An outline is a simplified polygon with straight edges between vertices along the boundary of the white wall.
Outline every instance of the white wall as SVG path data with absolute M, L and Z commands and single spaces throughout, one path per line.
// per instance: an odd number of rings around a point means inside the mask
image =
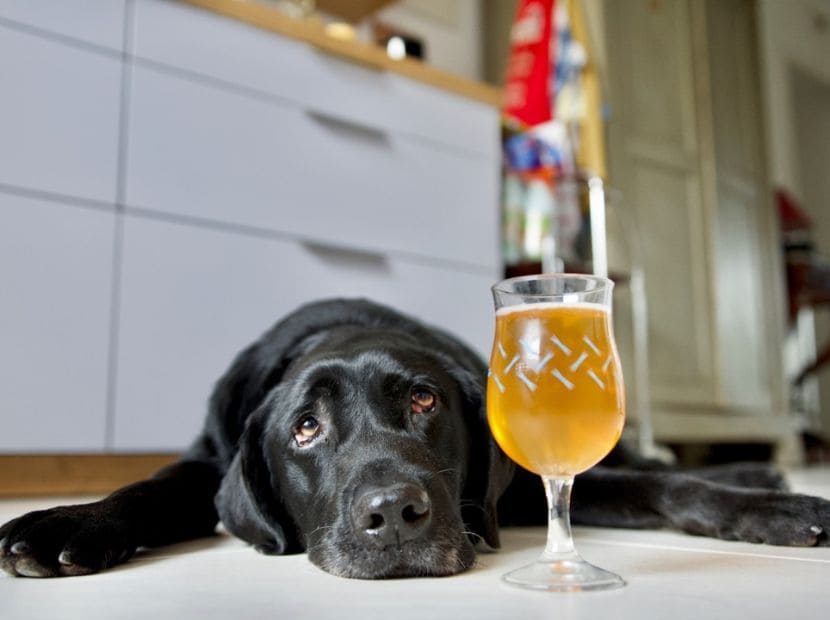
M 796 143 L 801 183 L 801 202 L 814 220 L 813 239 L 818 250 L 830 257 L 830 166 L 830 84 L 796 71 L 792 86 L 796 116 Z M 830 370 L 826 367 L 815 375 L 812 388 L 816 391 L 818 398 L 820 428 L 826 436 L 830 436 Z M 830 342 L 830 311 L 826 307 L 814 311 L 815 327 L 815 341 L 820 348 Z
M 442 70 L 471 79 L 479 80 L 483 78 L 483 67 L 481 50 L 482 28 L 481 2 L 477 0 L 402 0 L 381 11 L 377 16 L 378 20 L 398 27 L 405 31 L 421 37 L 425 42 L 427 63 Z
M 796 155 L 799 165 L 800 184 L 798 188 L 803 205 L 813 218 L 813 228 L 814 240 L 822 253 L 830 256 L 830 174 L 830 104 L 830 81 L 824 81 L 795 70 L 791 87 L 794 97 L 794 110 L 796 114 Z
M 796 109 L 794 105 L 791 78 L 792 69 L 797 68 L 823 82 L 830 85 L 830 31 L 826 29 L 822 32 L 814 24 L 817 15 L 822 14 L 830 21 L 830 0 L 759 0 L 759 35 L 764 72 L 762 81 L 766 102 L 766 119 L 769 130 L 768 143 L 770 167 L 770 177 L 773 185 L 787 187 L 800 199 L 802 190 L 795 122 Z
M 813 239 L 824 254 L 830 254 L 830 187 L 827 163 L 830 159 L 830 27 L 830 0 L 759 0 L 758 29 L 763 66 L 762 85 L 764 91 L 769 173 L 772 186 L 786 188 L 810 214 L 814 221 Z M 818 311 L 815 332 L 810 317 L 802 317 L 797 333 L 792 333 L 788 348 L 789 373 L 794 374 L 815 352 L 815 342 L 824 343 L 830 335 L 830 318 L 826 309 Z M 807 409 L 819 407 L 821 411 L 821 431 L 830 436 L 830 371 L 820 373 L 820 382 L 808 382 L 804 396 Z

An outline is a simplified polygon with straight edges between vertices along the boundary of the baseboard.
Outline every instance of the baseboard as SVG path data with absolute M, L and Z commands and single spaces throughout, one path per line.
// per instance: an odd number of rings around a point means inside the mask
M 105 494 L 125 485 L 146 478 L 177 459 L 178 454 L 96 454 L 0 455 L 0 497 L 44 496 L 49 495 L 92 495 Z
M 652 424 L 655 437 L 660 442 L 767 442 L 774 443 L 788 438 L 798 432 L 798 422 L 791 416 L 760 410 L 743 412 L 735 410 L 707 408 L 703 407 L 671 409 L 665 406 L 654 405 L 652 409 Z

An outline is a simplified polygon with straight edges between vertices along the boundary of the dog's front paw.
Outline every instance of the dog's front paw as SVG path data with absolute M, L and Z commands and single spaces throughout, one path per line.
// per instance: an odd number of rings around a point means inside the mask
M 746 503 L 731 525 L 726 526 L 722 532 L 724 538 L 729 538 L 752 542 L 788 546 L 830 546 L 830 501 L 815 497 L 786 493 L 770 493 L 759 495 Z
M 126 524 L 113 517 L 102 502 L 90 504 L 60 507 L 28 513 L 0 527 L 0 568 L 15 576 L 46 577 L 84 575 L 96 572 L 127 560 L 136 551 Z

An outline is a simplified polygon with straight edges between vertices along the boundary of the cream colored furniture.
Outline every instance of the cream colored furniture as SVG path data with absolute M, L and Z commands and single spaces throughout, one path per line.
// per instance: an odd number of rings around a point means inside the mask
M 751 2 L 666 0 L 661 2 L 603 3 L 608 36 L 607 52 L 611 99 L 610 142 L 611 182 L 622 190 L 626 210 L 634 210 L 641 231 L 650 320 L 651 396 L 656 439 L 666 441 L 771 441 L 784 450 L 779 457 L 796 459 L 795 423 L 789 418 L 781 357 L 784 307 L 779 249 L 770 192 L 765 179 L 757 51 Z

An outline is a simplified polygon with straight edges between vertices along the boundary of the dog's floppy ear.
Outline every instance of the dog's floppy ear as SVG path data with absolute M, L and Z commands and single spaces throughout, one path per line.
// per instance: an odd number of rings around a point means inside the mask
M 465 406 L 464 416 L 470 438 L 470 447 L 467 476 L 462 493 L 462 517 L 469 530 L 481 537 L 488 546 L 494 549 L 500 546 L 498 527 L 497 502 L 511 481 L 516 466 L 499 448 L 489 430 L 486 414 L 483 379 L 467 371 L 455 371 L 456 379 L 461 387 Z
M 286 371 L 296 357 L 301 357 L 316 346 L 329 330 L 340 325 L 372 325 L 395 321 L 393 312 L 364 301 L 328 300 L 303 306 L 280 321 L 236 357 L 230 367 L 217 383 L 212 394 L 203 440 L 231 462 L 223 480 L 215 503 L 225 527 L 234 534 L 256 546 L 258 550 L 269 553 L 287 553 L 301 550 L 296 528 L 279 499 L 275 480 L 266 460 L 264 446 L 269 405 Z M 197 455 L 204 447 L 195 448 Z
M 266 423 L 269 411 L 269 404 L 267 400 L 249 419 L 240 441 L 239 449 L 223 479 L 215 500 L 216 507 L 222 522 L 229 532 L 251 544 L 260 552 L 268 554 L 300 553 L 303 549 L 300 543 L 295 524 L 280 501 L 279 492 L 265 457 Z

